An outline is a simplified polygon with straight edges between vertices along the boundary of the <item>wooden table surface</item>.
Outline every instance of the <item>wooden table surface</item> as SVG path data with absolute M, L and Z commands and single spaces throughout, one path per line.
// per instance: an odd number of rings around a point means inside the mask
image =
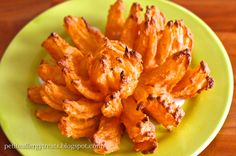
M 223 43 L 227 51 L 231 61 L 233 69 L 234 75 L 234 80 L 235 82 L 236 64 L 236 0 L 193 0 L 189 1 L 185 0 L 173 0 L 177 3 L 192 11 L 207 23 L 216 33 Z M 1 0 L 0 5 L 0 55 L 1 57 L 6 48 L 18 31 L 33 18 L 40 13 L 58 3 L 60 3 L 64 0 Z M 220 131 L 216 137 L 212 142 L 200 155 L 203 156 L 214 155 L 214 156 L 218 155 L 231 156 L 236 155 L 236 94 L 234 89 L 234 95 L 232 105 L 229 114 L 223 127 Z M 2 130 L 0 130 L 0 144 L 1 148 L 0 153 L 1 156 L 19 156 L 20 154 L 15 150 L 3 150 L 4 144 L 9 144 L 9 142 Z

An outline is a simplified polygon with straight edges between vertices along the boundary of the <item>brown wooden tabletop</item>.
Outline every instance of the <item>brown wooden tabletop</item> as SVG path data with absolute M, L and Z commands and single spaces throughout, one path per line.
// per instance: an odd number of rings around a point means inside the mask
M 197 15 L 207 23 L 216 33 L 223 43 L 227 51 L 231 61 L 233 69 L 234 75 L 234 80 L 235 82 L 236 64 L 236 0 L 193 0 L 189 1 L 185 0 L 174 0 L 174 2 L 178 3 L 191 11 Z M 29 21 L 37 15 L 47 9 L 59 3 L 63 2 L 63 0 L 1 0 L 0 5 L 0 57 L 2 56 L 6 48 L 18 31 Z M 212 142 L 200 155 L 205 156 L 211 155 L 218 156 L 222 155 L 227 156 L 236 155 L 236 94 L 234 89 L 234 95 L 232 105 L 229 114 L 223 127 L 220 131 L 216 137 Z M 0 153 L 1 156 L 19 156 L 20 154 L 15 150 L 4 150 L 4 145 L 10 143 L 1 129 L 0 130 L 0 144 L 1 148 Z

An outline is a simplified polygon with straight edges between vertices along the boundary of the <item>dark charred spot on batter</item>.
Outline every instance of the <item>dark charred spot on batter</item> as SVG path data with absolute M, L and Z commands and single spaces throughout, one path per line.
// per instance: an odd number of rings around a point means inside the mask
M 52 32 L 50 35 L 50 37 L 53 37 L 58 38 L 59 36 L 56 32 Z
M 70 73 L 70 69 L 65 67 L 63 69 L 62 67 L 62 72 L 65 76 L 69 71 Z
M 178 27 L 180 26 L 180 24 L 178 20 L 177 19 L 174 23 L 175 26 Z
M 81 17 L 81 18 L 83 21 L 88 31 L 90 30 L 89 27 L 90 27 L 88 23 L 84 17 Z
M 202 61 L 201 60 L 200 65 L 201 69 L 203 72 L 208 74 L 209 72 L 210 74 L 210 70 L 206 62 Z
M 148 101 L 154 100 L 154 98 L 155 98 L 153 94 L 149 94 L 147 98 Z
M 145 22 L 145 27 L 148 28 L 149 27 L 150 19 L 148 18 Z
M 146 6 L 145 19 L 145 21 L 144 25 L 145 23 L 145 28 L 148 28 L 150 24 L 151 18 L 151 10 L 150 6 Z
M 134 8 L 139 7 L 139 3 L 135 2 L 133 3 L 131 8 Z
M 79 82 L 77 81 L 79 80 L 71 80 L 71 84 L 76 85 L 77 86 Z
M 106 67 L 107 63 L 107 58 L 104 54 L 100 59 L 100 63 L 104 66 L 102 67 Z
M 104 105 L 106 109 L 110 104 L 109 102 L 105 102 Z
M 136 125 L 137 128 L 141 128 L 142 126 L 142 122 L 137 122 Z
M 146 10 L 145 15 L 150 14 L 151 8 L 151 7 L 147 5 L 146 8 Z
M 146 150 L 142 151 L 143 154 L 149 154 L 154 153 L 157 147 L 156 141 L 153 141 L 152 145 L 150 146 L 151 147 Z
M 175 23 L 171 20 L 167 22 L 167 26 L 170 27 L 172 27 L 174 24 Z
M 137 12 L 141 11 L 141 9 L 142 9 L 140 4 L 135 2 L 134 4 L 133 2 L 131 9 L 130 14 L 131 12 L 130 17 L 131 18 L 135 20 L 138 20 Z
M 208 84 L 206 89 L 209 89 L 213 87 L 214 85 L 214 79 L 212 77 L 208 76 L 206 77 Z
M 178 125 L 181 121 L 185 114 L 185 113 L 181 107 L 177 107 L 177 108 L 173 116 L 174 116 L 175 120 L 177 124 Z
M 132 5 L 132 10 L 134 8 L 136 10 L 143 11 L 143 8 L 140 6 L 142 5 L 136 2 L 135 1 Z
M 64 56 L 64 58 L 63 60 L 59 60 L 57 63 L 58 66 L 63 67 L 67 67 L 67 64 L 65 60 L 68 58 L 65 58 L 67 56 Z
M 135 19 L 135 16 L 131 14 L 129 17 L 129 18 L 134 19 Z
M 174 54 L 174 59 L 176 60 L 180 59 L 180 58 L 185 56 L 187 58 L 187 62 L 186 66 L 188 67 L 190 65 L 191 61 L 191 53 L 189 49 L 187 48 L 183 50 Z
M 63 103 L 67 103 L 67 105 L 70 101 L 68 99 L 64 99 L 63 102 Z
M 202 91 L 202 89 L 199 89 L 197 92 L 199 95 Z
M 121 71 L 120 75 L 120 79 L 121 83 L 126 83 L 127 81 L 127 79 L 125 75 L 124 71 Z
M 129 52 L 129 50 L 127 46 L 125 46 L 125 53 Z
M 205 70 L 206 65 L 204 61 L 201 61 L 200 63 L 201 69 L 203 69 L 204 72 Z
M 124 62 L 122 60 L 122 58 L 118 57 L 117 58 L 116 56 L 116 60 L 120 63 Z
M 133 58 L 134 58 L 141 61 L 141 55 L 139 54 L 137 54 L 139 53 L 134 50 L 130 50 L 130 52 L 127 46 L 126 46 L 125 50 L 124 57 L 128 59 Z
M 171 113 L 171 107 L 169 106 L 167 106 L 166 109 L 168 113 Z
M 180 27 L 184 26 L 184 22 L 181 18 L 181 20 L 176 20 L 174 24 L 175 24 L 176 27 Z
M 144 107 L 144 103 L 143 102 L 139 102 L 137 105 L 136 110 L 139 111 L 143 109 Z
M 40 63 L 40 65 L 45 63 L 45 60 L 41 60 Z
M 120 126 L 122 134 L 123 134 L 126 128 L 123 122 L 122 124 L 121 122 Z
M 156 99 L 158 102 L 161 102 L 161 96 L 157 96 Z
M 165 99 L 161 99 L 160 95 L 158 99 L 157 97 L 157 102 L 161 104 L 165 109 L 168 113 L 171 113 L 175 112 L 175 104 L 174 103 L 170 103 L 166 100 Z
M 65 26 L 68 27 L 69 23 L 71 22 L 72 16 L 66 16 L 64 19 Z
M 111 94 L 109 98 L 111 99 L 111 100 L 115 98 L 114 94 Z
M 149 121 L 149 120 L 148 116 L 145 116 L 142 120 L 143 124 L 144 123 L 148 121 Z
M 156 10 L 156 6 L 152 5 L 151 6 L 151 11 L 152 9 Z

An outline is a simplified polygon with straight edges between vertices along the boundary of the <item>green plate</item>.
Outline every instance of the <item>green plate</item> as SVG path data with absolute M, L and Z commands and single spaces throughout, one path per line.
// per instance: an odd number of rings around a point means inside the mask
M 59 156 L 70 155 L 97 155 L 90 149 L 65 149 L 73 146 L 69 144 L 85 144 L 90 143 L 85 139 L 75 140 L 66 138 L 61 135 L 55 124 L 51 124 L 39 121 L 34 115 L 34 111 L 37 106 L 31 103 L 27 98 L 26 90 L 28 86 L 33 85 L 36 81 L 36 70 L 40 60 L 47 55 L 40 45 L 45 38 L 53 31 L 57 32 L 62 35 L 66 36 L 63 29 L 63 16 L 70 15 L 84 16 L 90 24 L 96 26 L 102 30 L 104 30 L 108 8 L 115 0 L 106 0 L 100 1 L 96 0 L 78 0 L 76 1 L 68 1 L 57 6 L 47 11 L 34 19 L 19 32 L 7 49 L 0 65 L 0 84 L 1 88 L 0 93 L 0 116 L 1 126 L 11 143 L 22 146 L 18 150 L 24 155 L 28 156 L 45 155 L 55 155 Z M 157 126 L 157 137 L 159 141 L 159 147 L 157 152 L 152 155 L 167 156 L 173 155 L 180 156 L 197 155 L 210 143 L 219 131 L 223 124 L 229 111 L 231 103 L 233 91 L 233 77 L 231 65 L 225 49 L 219 39 L 214 33 L 203 21 L 187 10 L 173 3 L 166 1 L 148 0 L 139 0 L 143 7 L 152 4 L 156 5 L 164 12 L 168 19 L 183 19 L 194 35 L 193 64 L 194 66 L 202 60 L 204 60 L 208 63 L 215 81 L 214 88 L 208 91 L 185 103 L 184 107 L 186 115 L 179 127 L 172 132 L 168 132 L 159 126 Z M 111 155 L 142 155 L 132 150 L 132 143 L 126 135 L 122 138 L 121 145 L 121 150 Z M 64 145 L 63 149 L 54 149 L 46 146 L 53 146 L 53 144 Z M 125 0 L 126 6 L 126 15 L 133 0 Z M 28 146 L 35 146 L 34 150 L 33 148 Z

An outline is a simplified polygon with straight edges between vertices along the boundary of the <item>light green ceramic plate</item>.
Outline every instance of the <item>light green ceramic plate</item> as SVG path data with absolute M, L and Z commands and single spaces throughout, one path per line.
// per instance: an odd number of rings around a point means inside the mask
M 0 114 L 1 126 L 11 143 L 23 145 L 28 144 L 36 145 L 41 144 L 78 144 L 89 143 L 86 139 L 76 140 L 65 138 L 61 135 L 56 125 L 43 122 L 36 119 L 33 113 L 37 106 L 28 101 L 26 91 L 27 87 L 35 83 L 36 79 L 36 69 L 41 59 L 47 55 L 40 45 L 49 34 L 54 31 L 66 36 L 63 29 L 63 16 L 70 15 L 84 16 L 90 24 L 104 30 L 108 8 L 115 0 L 78 0 L 76 1 L 68 1 L 49 10 L 37 17 L 20 31 L 9 46 L 1 62 L 0 69 Z M 189 26 L 194 35 L 193 64 L 194 66 L 202 60 L 204 60 L 208 63 L 215 81 L 215 85 L 213 89 L 203 93 L 195 98 L 185 103 L 184 107 L 186 114 L 180 126 L 170 133 L 158 126 L 157 127 L 157 135 L 159 142 L 159 150 L 152 155 L 167 156 L 173 155 L 180 156 L 197 155 L 210 143 L 219 131 L 223 124 L 230 108 L 233 90 L 233 78 L 231 65 L 226 52 L 221 42 L 209 27 L 201 20 L 193 14 L 185 9 L 173 3 L 167 1 L 149 0 L 140 0 L 139 2 L 144 6 L 152 4 L 156 5 L 164 12 L 168 19 L 184 19 L 185 23 Z M 90 149 L 73 150 L 65 149 L 44 149 L 40 150 L 26 149 L 18 149 L 22 154 L 27 156 L 46 155 L 68 156 L 77 155 L 97 155 Z M 121 150 L 111 155 L 142 155 L 133 151 L 131 142 L 125 135 L 121 142 Z M 125 0 L 127 13 L 130 6 L 133 0 Z

